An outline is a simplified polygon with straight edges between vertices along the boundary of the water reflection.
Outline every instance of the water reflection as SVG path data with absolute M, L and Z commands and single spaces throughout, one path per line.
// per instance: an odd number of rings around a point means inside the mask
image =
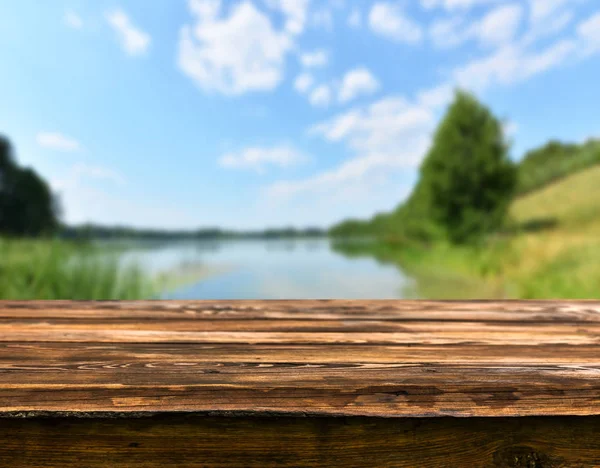
M 218 240 L 172 243 L 156 248 L 139 248 L 127 252 L 121 261 L 141 264 L 146 271 L 157 274 L 178 272 L 183 266 L 199 274 L 197 278 L 188 277 L 186 284 L 163 292 L 161 297 L 167 299 L 301 299 L 356 298 L 383 299 L 402 298 L 414 283 L 392 265 L 383 265 L 371 258 L 349 258 L 333 250 L 328 239 Z

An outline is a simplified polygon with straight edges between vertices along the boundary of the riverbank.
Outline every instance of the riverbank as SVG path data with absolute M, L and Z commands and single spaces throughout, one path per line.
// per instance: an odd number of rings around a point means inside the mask
M 144 275 L 140 268 L 133 265 L 122 268 L 118 262 L 118 251 L 110 252 L 99 249 L 92 244 L 53 240 L 0 239 L 0 299 L 25 300 L 47 300 L 62 299 L 85 300 L 133 300 L 153 297 L 157 293 L 154 281 Z
M 371 255 L 383 262 L 394 263 L 416 278 L 415 295 L 425 298 L 467 299 L 472 298 L 573 299 L 597 298 L 600 290 L 600 173 L 600 167 L 594 167 L 565 178 L 516 200 L 511 208 L 511 229 L 496 235 L 475 246 L 457 246 L 441 243 L 425 246 L 421 245 L 378 241 L 370 243 L 351 244 L 347 243 L 338 244 L 337 250 L 348 255 Z

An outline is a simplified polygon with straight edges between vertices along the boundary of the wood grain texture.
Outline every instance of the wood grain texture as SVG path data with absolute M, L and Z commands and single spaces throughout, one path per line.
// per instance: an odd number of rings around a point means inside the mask
M 389 418 L 410 417 L 600 416 L 600 302 L 536 302 L 328 301 L 283 301 L 0 302 L 0 416 L 52 414 L 73 415 L 94 412 L 123 414 L 189 412 L 198 414 L 364 416 Z
M 21 467 L 123 467 L 127 468 L 178 467 L 299 467 L 312 466 L 335 467 L 404 467 L 409 468 L 470 467 L 507 467 L 564 468 L 600 466 L 600 417 L 512 418 L 457 419 L 453 418 L 410 419 L 346 418 L 241 418 L 188 416 L 176 414 L 145 418 L 111 419 L 37 418 L 33 419 L 0 419 L 0 466 Z

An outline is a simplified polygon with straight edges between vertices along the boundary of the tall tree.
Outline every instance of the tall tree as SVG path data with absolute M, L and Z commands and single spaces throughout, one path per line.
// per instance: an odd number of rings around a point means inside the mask
M 52 232 L 58 225 L 58 205 L 47 183 L 32 169 L 18 167 L 13 158 L 12 147 L 7 139 L 0 137 L 0 234 L 6 234 L 18 236 L 34 236 Z
M 508 156 L 508 149 L 501 122 L 471 94 L 458 90 L 454 101 L 435 133 L 432 146 L 421 167 L 421 179 L 418 191 L 427 207 L 428 216 L 443 227 L 451 241 L 461 243 L 498 228 L 502 224 L 514 193 L 516 182 L 516 168 Z
M 12 147 L 8 140 L 0 135 L 0 233 L 9 231 L 11 222 L 9 218 L 9 211 L 11 210 L 12 198 L 15 175 L 18 170 L 13 158 Z

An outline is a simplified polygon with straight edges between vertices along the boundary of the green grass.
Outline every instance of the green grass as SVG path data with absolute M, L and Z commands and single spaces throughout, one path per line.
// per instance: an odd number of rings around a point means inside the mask
M 521 285 L 521 296 L 527 298 L 600 298 L 600 167 L 594 167 L 573 175 L 518 200 L 513 206 L 512 215 L 517 222 L 523 223 L 543 219 L 552 221 L 553 228 L 536 232 L 522 233 L 513 241 L 521 256 L 519 276 L 515 274 Z
M 535 219 L 552 219 L 556 221 L 562 230 L 571 228 L 578 230 L 590 224 L 600 223 L 600 166 L 596 166 L 568 177 L 537 191 L 518 199 L 512 207 L 512 214 L 515 220 L 523 222 Z
M 116 252 L 108 253 L 91 245 L 84 245 L 55 240 L 0 240 L 0 299 L 25 300 L 43 299 L 102 300 L 140 299 L 152 297 L 155 292 L 153 282 L 144 276 L 140 269 L 134 266 L 120 269 Z
M 457 246 L 444 243 L 425 245 L 374 241 L 369 244 L 340 244 L 338 250 L 348 255 L 371 255 L 383 262 L 395 263 L 416 280 L 412 295 L 425 298 L 454 299 L 497 298 L 552 299 L 591 299 L 600 297 L 600 167 L 593 167 L 565 178 L 516 200 L 511 208 L 512 229 L 508 232 L 490 237 L 479 245 Z

